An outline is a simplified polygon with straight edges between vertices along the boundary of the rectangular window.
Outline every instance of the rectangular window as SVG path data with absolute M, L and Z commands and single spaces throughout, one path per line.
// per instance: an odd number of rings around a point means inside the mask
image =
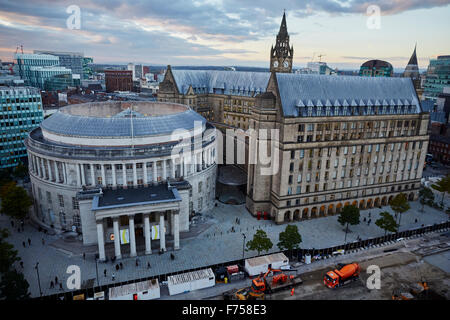
M 74 196 L 73 198 L 72 196 L 72 206 L 74 210 L 78 210 L 79 208 L 79 203 Z
M 64 200 L 63 195 L 58 194 L 58 198 L 59 204 L 60 207 L 64 207 Z

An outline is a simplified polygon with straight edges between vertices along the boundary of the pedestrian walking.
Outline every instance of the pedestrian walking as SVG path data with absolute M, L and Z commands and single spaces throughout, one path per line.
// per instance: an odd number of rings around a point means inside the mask
M 85 260 L 86 256 L 84 252 L 83 253 L 83 260 Z
M 415 223 L 419 222 L 418 221 L 417 217 L 415 220 Z
M 59 283 L 59 287 L 62 292 L 63 288 L 62 283 Z
M 371 213 L 370 211 L 368 215 L 369 219 L 371 218 Z
M 123 265 L 121 261 L 120 263 L 119 266 L 120 264 L 120 269 L 123 269 Z
M 139 265 L 138 259 L 136 259 L 136 264 L 135 262 L 137 268 Z
M 120 270 L 119 269 L 119 265 L 117 263 L 116 265 L 116 271 Z
M 45 241 L 43 237 L 42 240 L 42 245 L 45 245 Z
M 174 260 L 175 258 L 174 254 L 172 253 L 170 254 L 171 260 Z
M 370 225 L 371 221 L 371 219 L 368 220 L 368 225 Z
M 28 243 L 31 247 L 31 240 L 32 239 L 28 238 Z
M 293 296 L 295 291 L 295 288 L 292 288 L 291 290 L 291 294 L 289 295 Z
M 20 265 L 22 269 L 24 268 L 23 263 L 24 262 L 20 261 Z
M 105 278 L 107 275 L 107 271 L 108 270 L 104 269 L 104 274 Z
M 112 281 L 115 281 L 115 275 L 116 274 L 112 273 Z
M 24 240 L 22 243 L 24 248 L 26 248 L 26 245 Z
M 59 277 L 55 276 L 55 284 L 58 284 L 58 278 Z
M 50 289 L 54 288 L 54 284 L 52 280 L 50 283 Z
M 366 222 L 366 217 L 364 217 L 363 221 Z
M 147 268 L 150 269 L 151 267 L 150 262 L 147 263 Z

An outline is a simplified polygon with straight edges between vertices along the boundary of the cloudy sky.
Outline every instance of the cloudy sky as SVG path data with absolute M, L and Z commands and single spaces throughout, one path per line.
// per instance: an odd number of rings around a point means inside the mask
M 294 67 L 301 67 L 319 55 L 331 66 L 343 69 L 357 68 L 366 60 L 375 58 L 390 61 L 396 68 L 404 68 L 416 43 L 420 68 L 426 68 L 430 58 L 450 53 L 450 0 L 385 0 L 377 1 L 353 0 L 316 0 L 312 1 L 294 0 L 138 0 L 119 1 L 115 0 L 72 0 L 68 1 L 36 0 L 0 0 L 0 60 L 11 61 L 17 45 L 23 45 L 24 52 L 31 52 L 35 49 L 83 52 L 87 56 L 93 57 L 95 63 L 120 63 L 137 62 L 156 65 L 234 65 L 268 67 L 270 47 L 274 43 L 284 9 L 286 10 L 288 30 L 294 49 Z M 76 5 L 80 10 L 80 29 L 68 29 L 67 22 L 73 12 L 67 13 L 67 7 Z M 377 7 L 380 13 L 378 20 Z

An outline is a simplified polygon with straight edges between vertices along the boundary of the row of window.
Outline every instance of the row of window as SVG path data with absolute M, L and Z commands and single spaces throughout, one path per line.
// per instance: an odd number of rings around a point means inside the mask
M 344 196 L 344 194 L 333 194 L 329 195 L 329 200 L 351 199 L 352 198 L 351 193 L 352 192 L 346 192 Z M 405 185 L 404 187 L 401 185 L 397 186 L 397 188 L 393 186 L 389 189 L 385 190 L 388 192 L 394 192 L 396 191 L 409 190 L 414 188 L 414 184 L 410 184 L 412 185 Z M 294 205 L 296 206 L 301 205 L 301 199 L 297 199 L 293 200 L 288 200 L 285 202 L 287 207 L 291 207 L 289 206 Z M 319 198 L 320 197 L 316 196 L 311 198 L 313 204 L 319 201 Z M 303 198 L 303 204 L 309 204 L 310 202 L 310 198 L 306 197 L 307 198 Z M 367 190 L 362 190 L 362 192 L 361 196 L 366 196 L 366 191 Z M 381 191 L 377 192 L 379 193 L 373 192 L 369 195 L 372 195 L 381 194 Z M 370 193 L 368 192 L 367 192 L 368 195 Z
M 297 153 L 300 160 L 305 157 L 305 150 L 307 155 L 311 158 L 316 157 L 320 157 L 324 156 L 331 157 L 332 155 L 332 149 L 335 149 L 335 155 L 340 157 L 341 151 L 344 156 L 350 153 L 353 154 L 359 153 L 357 154 L 361 155 L 365 153 L 363 152 L 372 153 L 373 149 L 377 153 L 381 151 L 385 153 L 389 150 L 389 151 L 393 152 L 396 148 L 398 152 L 399 151 L 404 150 L 404 151 L 413 150 L 421 150 L 423 146 L 423 141 L 415 141 L 411 142 L 404 142 L 384 144 L 354 145 L 355 146 L 333 147 L 315 148 L 295 150 L 290 150 L 290 159 L 297 159 Z
M 316 123 L 302 124 L 298 124 L 298 132 L 304 132 L 305 130 L 309 132 L 314 130 L 318 131 L 322 131 L 324 130 L 328 131 L 335 130 L 362 129 L 385 128 L 398 128 L 407 127 L 416 128 L 416 121 L 414 120 L 408 121 L 410 120 L 401 121 L 403 120 L 391 120 L 389 121 L 367 121 L 345 122 L 338 122 L 322 123 L 314 124 Z

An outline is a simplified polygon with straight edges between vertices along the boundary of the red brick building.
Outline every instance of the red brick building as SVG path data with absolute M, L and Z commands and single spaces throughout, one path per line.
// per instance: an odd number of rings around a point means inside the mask
M 107 92 L 122 91 L 133 91 L 133 86 L 132 71 L 130 70 L 105 70 L 105 84 Z

